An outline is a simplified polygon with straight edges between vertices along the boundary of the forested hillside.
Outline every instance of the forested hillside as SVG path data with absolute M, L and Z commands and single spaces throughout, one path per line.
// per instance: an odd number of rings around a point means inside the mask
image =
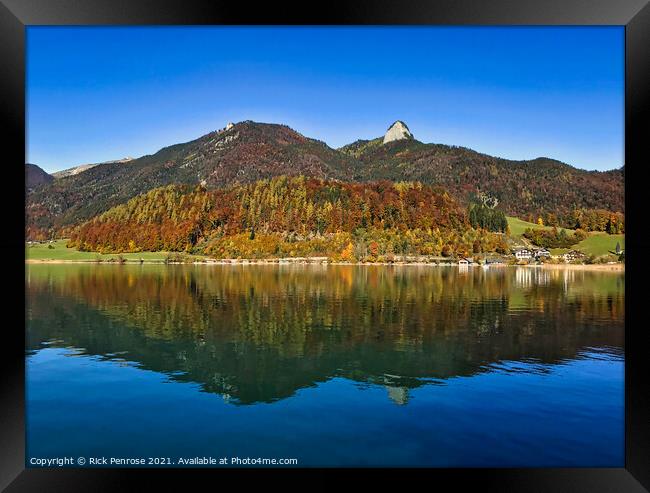
M 414 180 L 442 186 L 461 200 L 465 200 L 478 190 L 497 198 L 500 207 L 509 215 L 524 217 L 530 216 L 546 218 L 550 214 L 560 226 L 573 227 L 575 209 L 604 209 L 615 212 L 624 212 L 624 180 L 623 169 L 601 172 L 581 170 L 548 158 L 539 158 L 528 161 L 512 161 L 482 154 L 466 148 L 435 144 L 426 144 L 413 140 L 401 140 L 382 145 L 379 138 L 369 141 L 358 141 L 342 148 L 341 151 L 362 162 L 354 179 L 363 180 L 377 179 L 398 180 Z
M 27 190 L 31 190 L 35 188 L 52 182 L 54 178 L 38 166 L 34 164 L 26 163 L 25 166 L 25 185 Z
M 418 183 L 402 183 L 380 182 L 355 184 L 301 177 L 282 177 L 210 191 L 205 188 L 173 185 L 153 190 L 110 210 L 76 229 L 71 236 L 71 245 L 83 250 L 103 252 L 122 252 L 166 250 L 205 253 L 218 257 L 242 257 L 324 255 L 342 259 L 375 258 L 390 254 L 465 255 L 475 252 L 507 249 L 503 236 L 472 228 L 469 223 L 466 210 L 447 193 Z

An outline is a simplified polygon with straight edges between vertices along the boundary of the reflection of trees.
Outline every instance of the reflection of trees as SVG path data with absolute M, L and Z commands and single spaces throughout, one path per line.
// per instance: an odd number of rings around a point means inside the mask
M 105 357 L 125 351 L 123 357 L 150 369 L 173 374 L 172 379 L 198 381 L 206 391 L 227 395 L 242 403 L 268 401 L 289 396 L 298 389 L 337 375 L 387 386 L 394 401 L 407 402 L 407 388 L 459 375 L 471 375 L 500 360 L 534 359 L 550 364 L 573 357 L 585 346 L 622 346 L 624 302 L 622 285 L 615 274 L 581 273 L 567 286 L 563 277 L 544 271 L 544 278 L 536 279 L 540 271 L 532 271 L 524 286 L 516 269 L 471 270 L 460 276 L 455 268 L 438 267 L 266 266 L 30 266 L 28 281 L 29 348 L 37 349 L 42 341 L 55 339 Z

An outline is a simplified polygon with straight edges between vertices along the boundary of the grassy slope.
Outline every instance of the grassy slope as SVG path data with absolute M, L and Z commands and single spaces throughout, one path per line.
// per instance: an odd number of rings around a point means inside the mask
M 537 224 L 528 222 L 515 217 L 508 216 L 507 219 L 509 227 L 510 227 L 511 235 L 516 236 L 522 235 L 525 230 L 529 228 L 536 229 L 544 229 L 549 230 L 553 228 L 549 226 L 541 226 Z M 557 228 L 560 229 L 565 229 L 570 235 L 574 230 L 566 228 Z
M 591 232 L 587 238 L 574 246 L 573 249 L 578 250 L 588 255 L 593 255 L 597 256 L 606 255 L 611 251 L 615 251 L 617 242 L 619 242 L 622 250 L 624 249 L 625 235 L 609 235 L 603 232 Z M 527 228 L 540 229 L 552 229 L 551 227 L 543 226 L 521 220 L 521 219 L 513 217 L 507 217 L 508 223 L 513 237 L 521 236 Z M 552 249 L 551 254 L 558 255 L 570 251 L 571 249 Z M 573 233 L 573 230 L 565 228 L 568 233 Z
M 591 234 L 586 239 L 576 245 L 575 249 L 579 250 L 588 255 L 593 255 L 598 256 L 607 254 L 611 251 L 615 251 L 617 242 L 620 243 L 621 249 L 624 249 L 625 245 L 625 235 L 610 235 L 600 232 L 596 232 Z
M 26 245 L 26 259 L 39 260 L 62 260 L 93 261 L 99 259 L 105 261 L 118 258 L 119 254 L 100 254 L 93 252 L 82 252 L 75 249 L 66 247 L 67 240 L 58 240 L 53 243 L 54 249 L 48 248 L 48 244 Z M 125 253 L 121 255 L 126 259 L 132 261 L 138 261 L 142 259 L 146 261 L 164 261 L 169 252 L 140 252 L 136 253 Z M 197 259 L 204 258 L 204 257 L 192 255 Z

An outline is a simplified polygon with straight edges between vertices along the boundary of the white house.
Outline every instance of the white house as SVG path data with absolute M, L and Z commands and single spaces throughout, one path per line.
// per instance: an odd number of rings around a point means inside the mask
M 545 249 L 540 249 L 535 252 L 535 257 L 538 258 L 538 259 L 543 257 L 550 258 L 551 254 L 549 250 Z
M 527 260 L 531 258 L 532 258 L 533 254 L 530 250 L 526 249 L 518 249 L 520 250 L 516 250 L 514 254 L 517 260 Z

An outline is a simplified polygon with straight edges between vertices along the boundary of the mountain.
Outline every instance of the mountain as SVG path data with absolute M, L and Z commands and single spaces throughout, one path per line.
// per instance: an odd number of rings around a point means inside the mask
M 556 160 L 542 157 L 531 160 L 514 161 L 487 155 L 466 148 L 437 144 L 426 144 L 409 137 L 384 143 L 380 137 L 372 140 L 360 140 L 340 148 L 340 151 L 360 161 L 355 179 L 362 181 L 382 179 L 395 181 L 406 180 L 439 185 L 448 189 L 451 193 L 465 201 L 471 193 L 482 192 L 496 199 L 502 209 L 510 215 L 523 216 L 531 214 L 536 217 L 550 213 L 561 218 L 577 208 L 595 208 L 624 212 L 624 168 L 603 172 L 581 170 Z
M 94 216 L 135 196 L 157 187 L 172 184 L 202 184 L 211 189 L 237 183 L 245 183 L 280 175 L 305 175 L 310 177 L 347 179 L 351 177 L 357 161 L 349 156 L 327 146 L 324 142 L 308 138 L 284 125 L 259 123 L 245 121 L 207 134 L 193 141 L 166 147 L 153 154 L 130 160 L 128 164 L 110 163 L 92 167 L 82 172 L 57 179 L 47 189 L 37 190 L 27 198 L 29 225 L 37 229 L 58 228 L 74 224 Z
M 480 193 L 508 214 L 522 217 L 543 215 L 545 223 L 549 215 L 566 219 L 574 209 L 602 209 L 624 212 L 624 168 L 606 172 L 584 171 L 548 158 L 539 158 L 528 161 L 513 161 L 487 155 L 462 147 L 423 143 L 415 139 L 405 123 L 398 120 L 388 130 L 384 136 L 369 140 L 358 140 L 337 150 L 318 140 L 306 137 L 285 125 L 244 121 L 207 134 L 192 141 L 166 147 L 153 154 L 130 160 L 104 163 L 62 177 L 28 192 L 26 208 L 29 234 L 41 234 L 53 228 L 57 231 L 80 223 L 149 190 L 171 184 L 203 185 L 212 189 L 284 175 L 363 182 L 380 180 L 399 181 L 420 181 L 425 184 L 443 186 L 464 205 L 472 194 Z
M 38 166 L 34 164 L 26 163 L 25 166 L 25 180 L 26 188 L 29 190 L 33 189 L 41 185 L 47 184 L 53 181 L 53 176 L 44 171 L 43 169 Z
M 82 172 L 99 165 L 107 164 L 120 163 L 128 163 L 134 159 L 131 157 L 126 157 L 122 159 L 107 161 L 99 163 L 84 164 L 74 167 L 59 171 L 52 174 L 53 178 L 63 178 L 63 177 L 75 175 Z

